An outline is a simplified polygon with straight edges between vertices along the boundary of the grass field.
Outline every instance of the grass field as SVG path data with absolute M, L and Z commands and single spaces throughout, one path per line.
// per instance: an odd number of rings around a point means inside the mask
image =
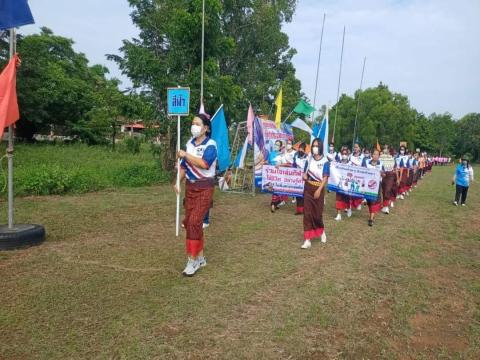
M 194 278 L 183 278 L 180 273 L 184 266 L 184 238 L 176 239 L 174 235 L 174 197 L 170 187 L 160 186 L 58 197 L 33 197 L 17 199 L 17 220 L 45 224 L 49 239 L 41 246 L 25 250 L 0 253 L 0 359 L 207 359 L 476 359 L 480 358 L 480 186 L 471 186 L 467 208 L 452 206 L 453 188 L 449 183 L 454 168 L 435 168 L 406 201 L 399 202 L 390 215 L 381 215 L 373 228 L 367 227 L 367 209 L 340 223 L 334 221 L 333 194 L 329 194 L 325 216 L 328 244 L 314 242 L 311 250 L 301 250 L 302 222 L 290 204 L 273 215 L 269 211 L 269 197 L 262 195 L 254 197 L 218 193 L 206 237 L 206 253 L 209 264 Z
M 109 148 L 101 146 L 88 146 L 84 144 L 60 145 L 36 144 L 17 144 L 15 148 L 14 167 L 14 175 L 15 191 L 17 195 L 44 195 L 76 193 L 83 193 L 105 189 L 145 186 L 167 182 L 167 177 L 160 169 L 149 150 L 147 144 L 143 144 L 142 150 L 137 154 L 128 153 L 122 144 L 117 144 L 117 151 L 113 151 Z M 0 187 L 4 187 L 6 180 L 6 158 L 2 164 L 4 169 L 0 179 Z M 5 154 L 4 145 L 0 149 L 0 153 Z

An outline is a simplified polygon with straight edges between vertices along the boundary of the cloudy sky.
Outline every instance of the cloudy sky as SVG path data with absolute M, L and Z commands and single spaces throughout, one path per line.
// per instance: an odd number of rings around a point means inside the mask
M 363 58 L 367 56 L 364 87 L 376 86 L 381 80 L 393 90 L 407 95 L 415 108 L 427 114 L 434 112 L 450 112 L 457 118 L 471 112 L 480 112 L 480 20 L 480 0 L 300 0 L 292 23 L 285 26 L 291 45 L 299 51 L 293 60 L 304 91 L 313 100 L 316 68 L 323 14 L 327 13 L 320 70 L 317 104 L 335 103 L 336 97 L 343 26 L 346 25 L 346 33 L 341 88 L 342 93 L 352 94 L 360 85 Z M 21 33 L 36 33 L 41 25 L 49 27 L 56 33 L 74 39 L 76 50 L 84 52 L 92 63 L 102 63 L 109 67 L 113 76 L 122 77 L 115 65 L 105 60 L 105 54 L 117 52 L 124 39 L 136 36 L 137 31 L 129 19 L 130 10 L 126 0 L 28 0 L 37 24 L 22 28 Z

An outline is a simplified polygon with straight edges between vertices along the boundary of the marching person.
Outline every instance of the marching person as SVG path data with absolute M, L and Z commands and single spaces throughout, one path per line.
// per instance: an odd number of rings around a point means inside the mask
M 453 175 L 452 185 L 455 184 L 456 186 L 456 190 L 455 199 L 453 203 L 456 207 L 460 202 L 462 206 L 466 206 L 466 200 L 470 184 L 474 182 L 474 175 L 473 168 L 470 164 L 469 160 L 466 156 L 462 156 L 461 163 L 457 165 L 454 176 Z
M 305 169 L 306 161 L 307 163 L 308 156 L 306 152 L 306 145 L 303 141 L 299 146 L 298 150 L 295 155 L 293 161 L 293 167 L 296 168 Z M 296 210 L 295 215 L 300 215 L 304 213 L 304 201 L 303 197 L 296 197 Z
M 339 153 L 335 152 L 334 143 L 330 143 L 329 147 L 329 151 L 327 155 L 326 153 L 327 160 L 331 162 L 334 161 L 339 161 Z
M 281 152 L 282 147 L 282 143 L 280 140 L 276 140 L 273 147 L 272 151 L 270 151 L 268 159 L 268 164 L 272 166 L 279 166 L 283 164 L 284 158 Z M 277 194 L 273 192 L 271 202 L 271 212 L 274 213 L 281 206 L 285 205 L 285 201 L 287 198 L 287 196 Z
M 406 192 L 408 188 L 407 184 L 409 175 L 408 162 L 408 156 L 406 152 L 405 146 L 401 145 L 400 148 L 399 153 L 396 158 L 397 178 L 398 191 L 397 198 L 403 200 Z
M 363 156 L 361 150 L 361 149 L 358 143 L 355 143 L 354 146 L 352 154 L 351 154 L 349 159 L 350 163 L 350 165 L 357 166 L 362 166 L 363 160 Z M 352 207 L 359 211 L 361 211 L 364 198 L 362 197 L 351 197 Z
M 384 168 L 385 175 L 382 181 L 382 191 L 383 203 L 382 212 L 385 214 L 389 214 L 390 210 L 389 207 L 392 206 L 395 199 L 395 188 L 397 180 L 397 173 L 395 167 L 395 162 L 393 156 L 390 154 L 388 145 L 385 145 L 380 160 Z
M 185 184 L 185 215 L 183 224 L 186 229 L 186 250 L 188 257 L 187 264 L 183 272 L 184 276 L 192 276 L 202 267 L 206 266 L 206 262 L 203 251 L 204 247 L 203 221 L 210 208 L 213 198 L 217 157 L 217 146 L 215 141 L 210 138 L 211 128 L 210 122 L 205 115 L 199 114 L 194 117 L 191 128 L 192 138 L 187 142 L 186 151 L 181 150 L 177 153 L 177 157 L 181 159 L 180 172 L 180 180 L 186 179 Z M 181 189 L 174 185 L 175 193 L 180 193 Z
M 315 138 L 311 145 L 311 153 L 305 165 L 304 178 L 305 182 L 304 191 L 304 217 L 303 221 L 304 229 L 304 242 L 301 248 L 306 249 L 311 248 L 311 240 L 316 237 L 321 237 L 321 242 L 324 243 L 327 241 L 324 229 L 323 215 L 324 205 L 325 189 L 328 183 L 328 178 L 330 174 L 330 163 L 323 154 L 323 145 L 320 139 Z
M 379 188 L 378 194 L 376 200 L 367 200 L 367 204 L 369 209 L 369 215 L 368 226 L 373 226 L 375 214 L 379 212 L 382 206 L 382 202 L 381 195 L 382 194 L 381 190 L 382 188 L 380 183 Z M 384 168 L 382 164 L 379 160 L 380 152 L 375 148 L 372 153 L 372 158 L 369 160 L 365 159 L 362 166 L 371 169 L 375 169 L 379 171 L 382 179 L 385 175 Z
M 351 204 L 352 206 L 352 200 L 351 196 L 343 194 L 336 192 L 336 199 L 335 206 L 336 204 L 337 215 L 335 219 L 337 222 L 342 220 L 341 212 L 344 211 L 347 213 L 347 217 L 351 218 L 352 214 Z M 350 165 L 348 154 L 348 148 L 342 148 L 340 158 L 340 163 L 346 165 Z

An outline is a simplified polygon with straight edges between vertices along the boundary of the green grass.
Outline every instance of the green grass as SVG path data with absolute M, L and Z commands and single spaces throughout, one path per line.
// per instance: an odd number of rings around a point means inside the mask
M 147 148 L 136 154 L 128 153 L 121 145 L 117 151 L 101 146 L 89 146 L 80 144 L 70 145 L 28 145 L 20 144 L 15 146 L 14 169 L 14 187 L 16 195 L 45 195 L 75 193 L 82 193 L 112 188 L 147 186 L 168 181 L 168 174 L 163 173 Z M 0 187 L 5 185 L 6 167 L 6 158 L 3 162 L 3 174 Z M 4 152 L 4 148 L 1 148 L 0 153 Z
M 49 237 L 43 245 L 25 250 L 0 253 L 0 359 L 162 359 L 166 358 L 277 359 L 374 359 L 480 359 L 480 235 L 480 191 L 477 183 L 471 186 L 467 208 L 451 206 L 454 189 L 449 185 L 453 168 L 435 168 L 406 201 L 399 201 L 389 216 L 379 215 L 374 228 L 368 228 L 366 208 L 340 223 L 334 221 L 334 195 L 328 195 L 325 217 L 328 241 L 325 246 L 316 241 L 308 252 L 299 249 L 302 238 L 302 218 L 294 215 L 291 204 L 272 215 L 269 210 L 269 197 L 263 194 L 255 197 L 216 193 L 211 225 L 206 232 L 206 253 L 209 263 L 195 278 L 183 278 L 180 274 L 185 262 L 183 233 L 180 239 L 174 237 L 175 198 L 169 186 L 145 187 L 58 197 L 17 198 L 16 221 L 45 224 Z

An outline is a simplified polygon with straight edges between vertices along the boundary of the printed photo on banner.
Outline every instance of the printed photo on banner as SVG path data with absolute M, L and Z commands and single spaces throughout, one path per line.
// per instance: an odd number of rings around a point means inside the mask
M 388 154 L 381 154 L 379 159 L 384 167 L 385 171 L 392 171 L 394 168 L 395 162 L 394 157 Z
M 298 168 L 277 167 L 268 165 L 264 165 L 262 169 L 261 186 L 262 191 L 278 194 L 299 197 L 303 197 L 304 182 L 302 177 L 304 172 Z
M 363 197 L 369 200 L 376 200 L 378 196 L 379 188 L 381 177 L 380 171 L 376 169 L 370 169 L 362 167 L 347 165 L 335 162 L 332 162 L 330 166 L 330 173 L 328 185 L 328 190 L 356 197 Z

